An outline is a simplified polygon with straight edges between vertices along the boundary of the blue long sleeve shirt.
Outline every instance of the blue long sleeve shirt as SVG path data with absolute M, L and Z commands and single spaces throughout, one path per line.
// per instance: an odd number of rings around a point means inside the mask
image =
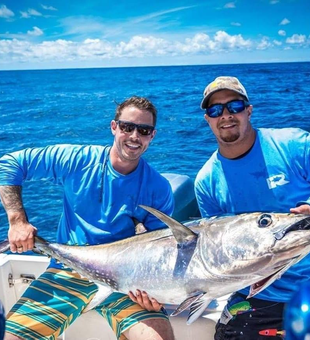
M 62 145 L 55 145 L 42 148 L 30 148 L 4 155 L 0 160 L 0 185 L 22 185 L 24 181 L 42 179 L 49 180 L 63 187 L 63 208 L 57 232 L 57 242 L 72 244 L 96 244 L 107 243 L 135 235 L 135 226 L 133 218 L 144 224 L 149 231 L 166 227 L 163 223 L 140 207 L 141 204 L 153 207 L 169 215 L 174 211 L 174 201 L 170 183 L 149 165 L 142 157 L 137 167 L 133 172 L 127 175 L 123 175 L 114 170 L 109 160 L 109 147 L 100 146 Z
M 234 214 L 247 213 L 259 211 L 264 212 L 289 212 L 289 209 L 302 204 L 310 204 L 310 134 L 300 129 L 291 128 L 283 129 L 257 129 L 255 142 L 250 152 L 243 157 L 234 160 L 225 158 L 216 150 L 199 172 L 195 181 L 195 191 L 200 211 L 203 217 L 219 216 L 225 214 Z M 288 302 L 292 294 L 297 289 L 301 282 L 310 279 L 310 256 L 308 256 L 292 267 L 269 287 L 254 297 L 271 301 Z M 239 292 L 247 295 L 250 289 L 246 288 Z

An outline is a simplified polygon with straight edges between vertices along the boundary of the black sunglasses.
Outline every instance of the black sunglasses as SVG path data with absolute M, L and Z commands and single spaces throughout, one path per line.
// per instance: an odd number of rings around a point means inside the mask
M 136 128 L 138 132 L 138 133 L 143 136 L 147 136 L 151 134 L 154 130 L 155 129 L 154 126 L 152 126 L 144 124 L 137 124 L 130 122 L 120 120 L 116 121 L 121 131 L 127 133 L 132 133 Z
M 248 101 L 244 100 L 233 100 L 224 104 L 214 104 L 209 107 L 206 108 L 206 113 L 209 117 L 214 118 L 220 117 L 223 113 L 224 111 L 225 106 L 229 112 L 229 113 L 234 114 L 242 112 L 245 108 L 249 106 L 250 104 Z

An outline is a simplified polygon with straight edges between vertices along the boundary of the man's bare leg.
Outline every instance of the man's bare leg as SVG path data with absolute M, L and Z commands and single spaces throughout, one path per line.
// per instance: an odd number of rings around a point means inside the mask
M 129 340 L 175 340 L 172 327 L 168 320 L 158 319 L 151 319 L 142 321 L 135 325 L 131 327 L 123 333 Z
M 22 340 L 22 339 L 12 334 L 6 332 L 4 338 L 4 340 Z

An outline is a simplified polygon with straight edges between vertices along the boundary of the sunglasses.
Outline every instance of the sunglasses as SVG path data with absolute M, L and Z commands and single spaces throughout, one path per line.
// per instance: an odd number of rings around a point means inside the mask
M 155 129 L 154 126 L 152 126 L 144 124 L 137 124 L 130 122 L 123 121 L 121 120 L 116 121 L 121 131 L 127 133 L 132 133 L 136 128 L 138 132 L 138 133 L 143 136 L 149 136 L 154 130 Z
M 232 114 L 236 114 L 241 112 L 246 109 L 245 108 L 249 106 L 250 104 L 248 101 L 244 100 L 233 100 L 224 104 L 214 104 L 209 107 L 206 108 L 206 113 L 209 117 L 214 118 L 220 117 L 223 113 L 225 108 Z

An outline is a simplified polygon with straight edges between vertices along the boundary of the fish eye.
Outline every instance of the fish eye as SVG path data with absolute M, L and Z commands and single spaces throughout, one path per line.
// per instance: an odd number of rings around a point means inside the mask
M 265 228 L 271 225 L 272 223 L 272 216 L 269 214 L 263 214 L 259 217 L 258 224 L 260 228 Z

